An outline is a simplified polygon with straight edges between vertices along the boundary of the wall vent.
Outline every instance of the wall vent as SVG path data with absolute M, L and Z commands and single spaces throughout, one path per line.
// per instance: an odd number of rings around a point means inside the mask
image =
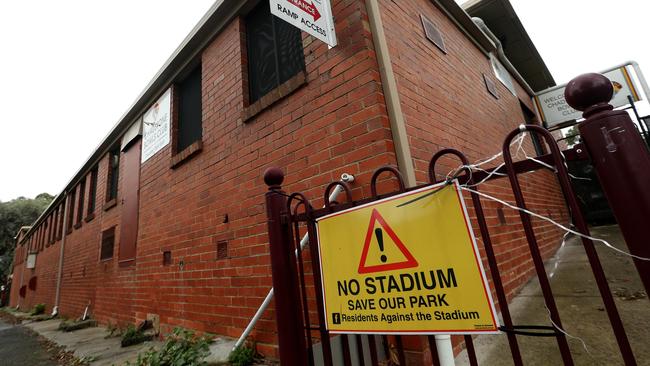
M 483 74 L 484 81 L 487 89 L 490 94 L 496 99 L 499 99 L 498 93 L 496 87 L 496 85 L 493 80 L 489 78 L 486 74 Z
M 497 207 L 496 212 L 497 210 L 497 215 L 499 222 L 501 225 L 505 225 L 506 224 L 506 220 L 503 208 L 503 206 L 499 207 Z
M 435 45 L 444 53 L 447 54 L 447 52 L 444 41 L 442 35 L 436 26 L 427 18 L 423 15 L 421 15 L 421 19 L 422 23 L 427 39 L 431 41 Z
M 218 242 L 217 243 L 217 259 L 224 259 L 228 258 L 228 242 L 226 241 L 220 241 Z

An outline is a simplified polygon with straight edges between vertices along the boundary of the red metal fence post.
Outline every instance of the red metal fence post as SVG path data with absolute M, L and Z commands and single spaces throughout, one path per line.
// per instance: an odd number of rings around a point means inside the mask
M 584 121 L 578 126 L 582 139 L 594 166 L 603 189 L 622 232 L 630 252 L 637 256 L 650 258 L 650 241 L 647 227 L 650 216 L 650 190 L 648 186 L 650 179 L 650 153 L 626 111 L 612 111 L 613 107 L 608 104 L 613 95 L 613 88 L 609 79 L 602 75 L 591 73 L 579 76 L 570 81 L 565 90 L 566 101 L 572 107 L 583 112 Z M 647 293 L 650 293 L 650 261 L 633 259 Z
M 305 333 L 303 320 L 301 316 L 299 286 L 294 250 L 290 233 L 286 197 L 281 190 L 281 184 L 284 178 L 283 172 L 278 168 L 273 167 L 266 170 L 264 174 L 264 181 L 269 187 L 269 191 L 265 194 L 267 210 L 269 240 L 274 292 L 275 292 L 275 308 L 280 360 L 281 365 L 296 366 L 303 366 L 309 364 L 305 344 Z

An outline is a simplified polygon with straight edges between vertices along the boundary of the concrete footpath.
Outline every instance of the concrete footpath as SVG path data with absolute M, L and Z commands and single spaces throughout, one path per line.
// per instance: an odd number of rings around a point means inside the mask
M 68 354 L 68 358 L 78 363 L 94 366 L 124 365 L 128 361 L 133 362 L 137 360 L 138 355 L 153 347 L 159 349 L 164 342 L 158 341 L 151 341 L 127 347 L 121 347 L 121 336 L 109 336 L 108 330 L 103 327 L 92 327 L 69 332 L 64 332 L 58 329 L 62 319 L 53 319 L 37 321 L 26 313 L 4 310 L 16 320 L 18 324 L 12 325 L 0 319 L 0 365 L 50 366 L 61 365 L 68 365 L 67 361 L 57 362 L 51 360 L 57 356 L 33 334 L 29 334 L 29 329 L 53 344 L 60 347 Z M 209 364 L 223 364 L 227 359 L 235 340 L 218 338 L 210 345 L 210 355 L 204 360 Z M 13 362 L 4 363 L 5 359 Z
M 546 265 L 561 320 L 565 331 L 575 338 L 567 338 L 576 365 L 623 365 L 622 359 L 589 264 L 581 241 L 573 235 Z M 596 242 L 596 248 L 637 361 L 637 365 L 650 365 L 650 303 L 631 259 Z M 510 303 L 514 325 L 551 325 L 538 281 L 535 276 Z M 561 365 L 562 363 L 555 338 L 517 336 L 525 365 Z M 506 335 L 500 334 L 475 337 L 475 343 L 479 365 L 501 366 L 513 364 Z M 604 239 L 617 248 L 628 251 L 617 225 L 592 228 L 592 236 Z M 457 366 L 469 364 L 465 350 L 457 358 Z M 584 346 L 578 338 L 584 341 Z
M 138 353 L 150 348 L 159 346 L 163 342 L 148 342 L 123 348 L 120 344 L 121 337 L 107 337 L 108 333 L 106 329 L 101 327 L 94 327 L 78 330 L 71 332 L 63 332 L 57 329 L 62 319 L 53 319 L 36 322 L 27 322 L 23 323 L 24 326 L 31 329 L 40 335 L 72 352 L 75 357 L 93 366 L 123 365 L 127 361 L 136 361 Z
M 59 364 L 52 359 L 52 355 L 38 339 L 21 327 L 11 324 L 0 318 L 0 364 L 5 365 L 19 365 L 42 366 L 55 366 Z

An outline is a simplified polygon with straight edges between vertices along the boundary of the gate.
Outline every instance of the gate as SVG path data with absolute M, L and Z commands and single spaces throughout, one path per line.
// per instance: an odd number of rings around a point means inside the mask
M 316 210 L 303 193 L 286 194 L 281 191 L 282 173 L 278 168 L 270 168 L 265 174 L 265 181 L 269 187 L 267 206 L 269 218 L 269 230 L 279 336 L 280 357 L 283 365 L 320 364 L 320 360 L 314 361 L 314 348 L 322 349 L 324 365 L 334 365 L 332 339 L 326 327 L 318 252 L 315 240 L 309 247 L 309 259 L 304 257 L 300 244 L 300 235 L 306 231 L 310 238 L 316 238 L 315 220 L 329 214 L 440 182 L 436 177 L 436 169 L 441 157 L 452 156 L 458 159 L 464 168 L 455 175 L 460 184 L 472 188 L 466 189 L 470 194 L 492 280 L 503 322 L 500 330 L 506 333 L 514 365 L 523 365 L 517 336 L 539 336 L 554 337 L 565 365 L 574 364 L 539 248 L 537 239 L 518 176 L 539 169 L 553 169 L 571 214 L 575 231 L 589 237 L 589 230 L 580 210 L 570 183 L 564 159 L 551 134 L 544 129 L 534 125 L 523 125 L 506 136 L 503 146 L 503 164 L 496 168 L 473 172 L 468 169 L 469 161 L 460 151 L 446 148 L 433 155 L 429 165 L 430 184 L 406 189 L 398 169 L 383 166 L 373 174 L 370 185 L 372 197 L 355 201 L 346 182 L 332 182 L 324 191 L 324 207 Z M 513 193 L 522 227 L 525 233 L 535 270 L 553 326 L 520 326 L 513 324 L 485 216 L 482 203 L 486 196 L 474 184 L 499 178 L 507 178 Z M 380 336 L 342 335 L 340 340 L 343 365 L 351 365 L 353 357 L 360 365 L 379 365 L 378 355 L 386 355 L 392 364 L 406 365 L 402 335 Z M 622 357 L 626 365 L 635 365 L 636 362 L 593 242 L 583 236 L 582 241 Z M 514 162 L 510 149 L 515 138 L 523 132 L 534 133 L 546 140 L 550 153 L 541 157 Z M 396 192 L 378 194 L 377 182 L 381 173 L 391 174 L 400 186 Z M 464 340 L 471 365 L 478 365 L 472 337 L 466 334 Z M 330 202 L 328 196 L 337 185 L 343 188 L 346 198 L 343 202 Z M 439 365 L 434 336 L 427 336 L 433 365 Z M 350 345 L 356 345 L 356 355 L 351 355 Z M 566 155 L 576 154 L 576 151 L 567 150 Z

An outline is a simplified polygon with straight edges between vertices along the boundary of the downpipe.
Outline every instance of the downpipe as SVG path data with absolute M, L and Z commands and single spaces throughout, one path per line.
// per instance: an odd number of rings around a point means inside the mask
M 250 334 L 259 320 L 270 304 L 274 296 L 274 290 L 272 287 L 260 306 L 244 331 L 235 344 L 232 350 L 234 350 L 243 345 L 246 339 Z M 335 201 L 339 194 L 343 192 L 343 188 L 338 184 L 331 193 L 329 197 L 330 202 Z M 345 183 L 352 183 L 354 180 L 354 176 L 344 172 L 341 176 L 341 181 Z M 309 244 L 309 238 L 308 234 L 305 234 L 300 241 L 300 249 L 302 250 Z M 298 255 L 297 249 L 294 254 Z
M 64 207 L 63 220 L 62 235 L 60 252 L 58 268 L 57 281 L 55 296 L 55 301 L 51 316 L 57 316 L 59 312 L 60 294 L 61 288 L 62 274 L 64 259 L 64 253 L 66 236 L 67 224 L 69 213 L 68 215 L 69 206 L 74 203 L 67 203 L 68 195 L 64 190 L 64 194 L 63 203 Z
M 527 93 L 531 96 L 535 95 L 535 93 L 526 81 L 508 59 L 503 50 L 503 47 L 500 41 L 489 28 L 484 22 L 481 18 L 476 17 L 472 17 L 472 21 L 486 34 L 495 45 L 497 50 L 497 57 L 503 64 L 506 68 L 514 77 L 521 86 L 525 89 Z

